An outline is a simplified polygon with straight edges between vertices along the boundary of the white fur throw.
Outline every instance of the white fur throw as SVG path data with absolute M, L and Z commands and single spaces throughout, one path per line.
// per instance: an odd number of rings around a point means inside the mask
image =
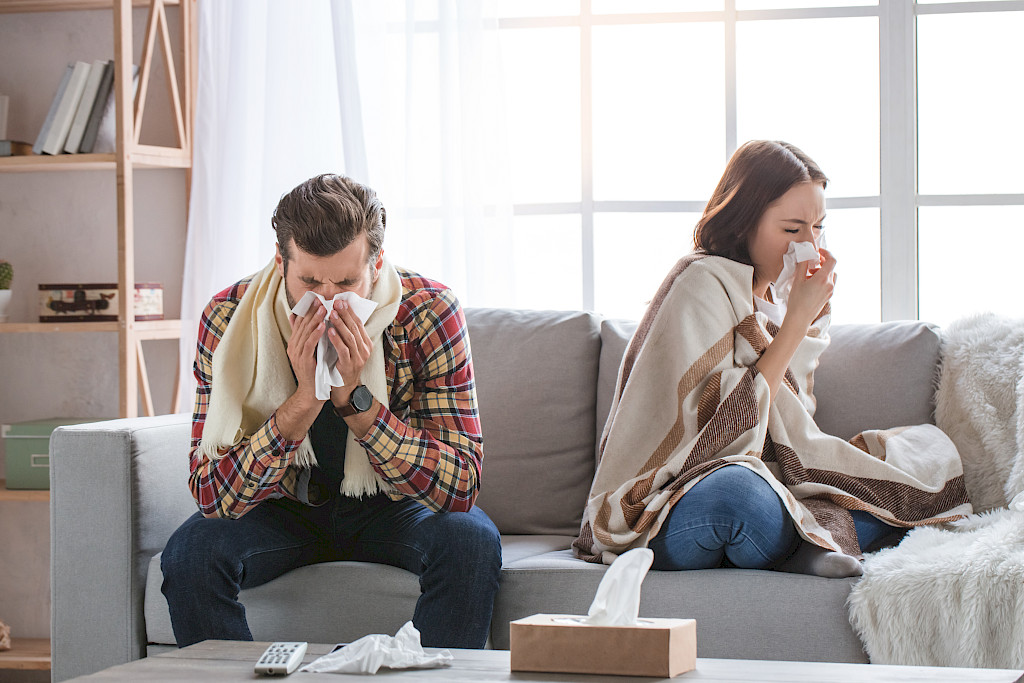
M 943 331 L 942 366 L 936 397 L 936 424 L 954 440 L 963 460 L 965 483 L 973 506 L 982 513 L 944 527 L 922 527 L 912 530 L 899 546 L 866 556 L 863 579 L 854 586 L 848 601 L 851 623 L 861 638 L 872 662 L 884 664 L 1006 668 L 1024 668 L 1024 479 L 1024 320 L 1010 320 L 986 313 L 958 321 Z
M 975 515 L 950 525 L 952 529 L 921 527 L 914 529 L 899 546 L 868 555 L 862 579 L 855 586 L 848 600 L 851 623 L 860 636 L 872 663 L 885 664 L 998 668 L 1024 668 L 1024 512 L 1003 509 Z
M 988 313 L 959 320 L 944 330 L 941 350 L 942 370 L 936 396 L 936 423 L 955 443 L 962 457 L 965 482 L 971 502 L 977 512 L 1003 507 L 1024 489 L 1024 320 L 1004 318 Z

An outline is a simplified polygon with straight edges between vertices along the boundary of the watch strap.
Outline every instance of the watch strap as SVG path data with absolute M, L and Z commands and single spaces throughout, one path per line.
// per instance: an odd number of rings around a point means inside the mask
M 335 407 L 334 410 L 337 415 L 342 418 L 351 416 L 367 411 L 372 405 L 373 398 L 371 394 L 369 400 L 365 408 L 360 409 L 352 402 L 357 392 L 364 391 L 369 394 L 369 390 L 363 385 L 358 385 L 350 395 L 349 400 L 346 404 L 340 407 Z

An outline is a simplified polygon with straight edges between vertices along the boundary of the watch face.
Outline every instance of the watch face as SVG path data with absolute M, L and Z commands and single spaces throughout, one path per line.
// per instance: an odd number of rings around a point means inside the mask
M 361 413 L 366 411 L 371 407 L 373 398 L 369 389 L 364 385 L 360 385 L 353 392 L 350 398 L 350 402 L 351 406 Z

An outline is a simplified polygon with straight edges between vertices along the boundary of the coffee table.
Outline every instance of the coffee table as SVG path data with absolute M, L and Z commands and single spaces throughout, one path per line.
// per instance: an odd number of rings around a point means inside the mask
M 510 672 L 509 652 L 501 650 L 451 650 L 455 658 L 452 666 L 438 669 L 392 671 L 384 669 L 375 676 L 296 672 L 287 677 L 266 677 L 253 674 L 254 663 L 269 644 L 265 642 L 206 641 L 186 648 L 112 667 L 103 671 L 73 680 L 94 682 L 185 681 L 189 683 L 286 680 L 290 683 L 362 681 L 400 681 L 404 683 L 437 683 L 441 681 L 490 682 L 508 681 L 606 683 L 652 683 L 663 680 L 684 683 L 698 681 L 722 683 L 733 682 L 872 682 L 964 683 L 970 681 L 1007 683 L 1024 681 L 1024 670 L 977 669 L 830 663 L 711 659 L 697 659 L 697 670 L 669 679 L 569 674 Z M 309 644 L 304 664 L 332 650 L 333 645 Z

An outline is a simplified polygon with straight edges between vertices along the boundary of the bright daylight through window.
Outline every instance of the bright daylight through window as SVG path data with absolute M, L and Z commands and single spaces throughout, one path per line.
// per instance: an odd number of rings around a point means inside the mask
M 833 317 L 838 324 L 919 317 L 942 325 L 983 309 L 1016 316 L 1014 269 L 984 266 L 984 277 L 956 277 L 953 270 L 982 234 L 984 248 L 1012 254 L 1024 252 L 1024 176 L 1017 161 L 1024 153 L 1024 129 L 1019 124 L 1024 98 L 1019 82 L 1024 63 L 1024 0 L 937 2 L 841 0 L 497 0 L 496 7 L 508 142 L 513 226 L 508 265 L 516 271 L 516 307 L 591 309 L 612 317 L 638 318 L 672 264 L 691 249 L 693 228 L 731 153 L 747 139 L 783 139 L 805 150 L 829 176 L 825 240 L 839 261 Z M 429 33 L 438 4 L 416 1 L 417 32 Z M 425 187 L 424 205 L 437 188 Z

